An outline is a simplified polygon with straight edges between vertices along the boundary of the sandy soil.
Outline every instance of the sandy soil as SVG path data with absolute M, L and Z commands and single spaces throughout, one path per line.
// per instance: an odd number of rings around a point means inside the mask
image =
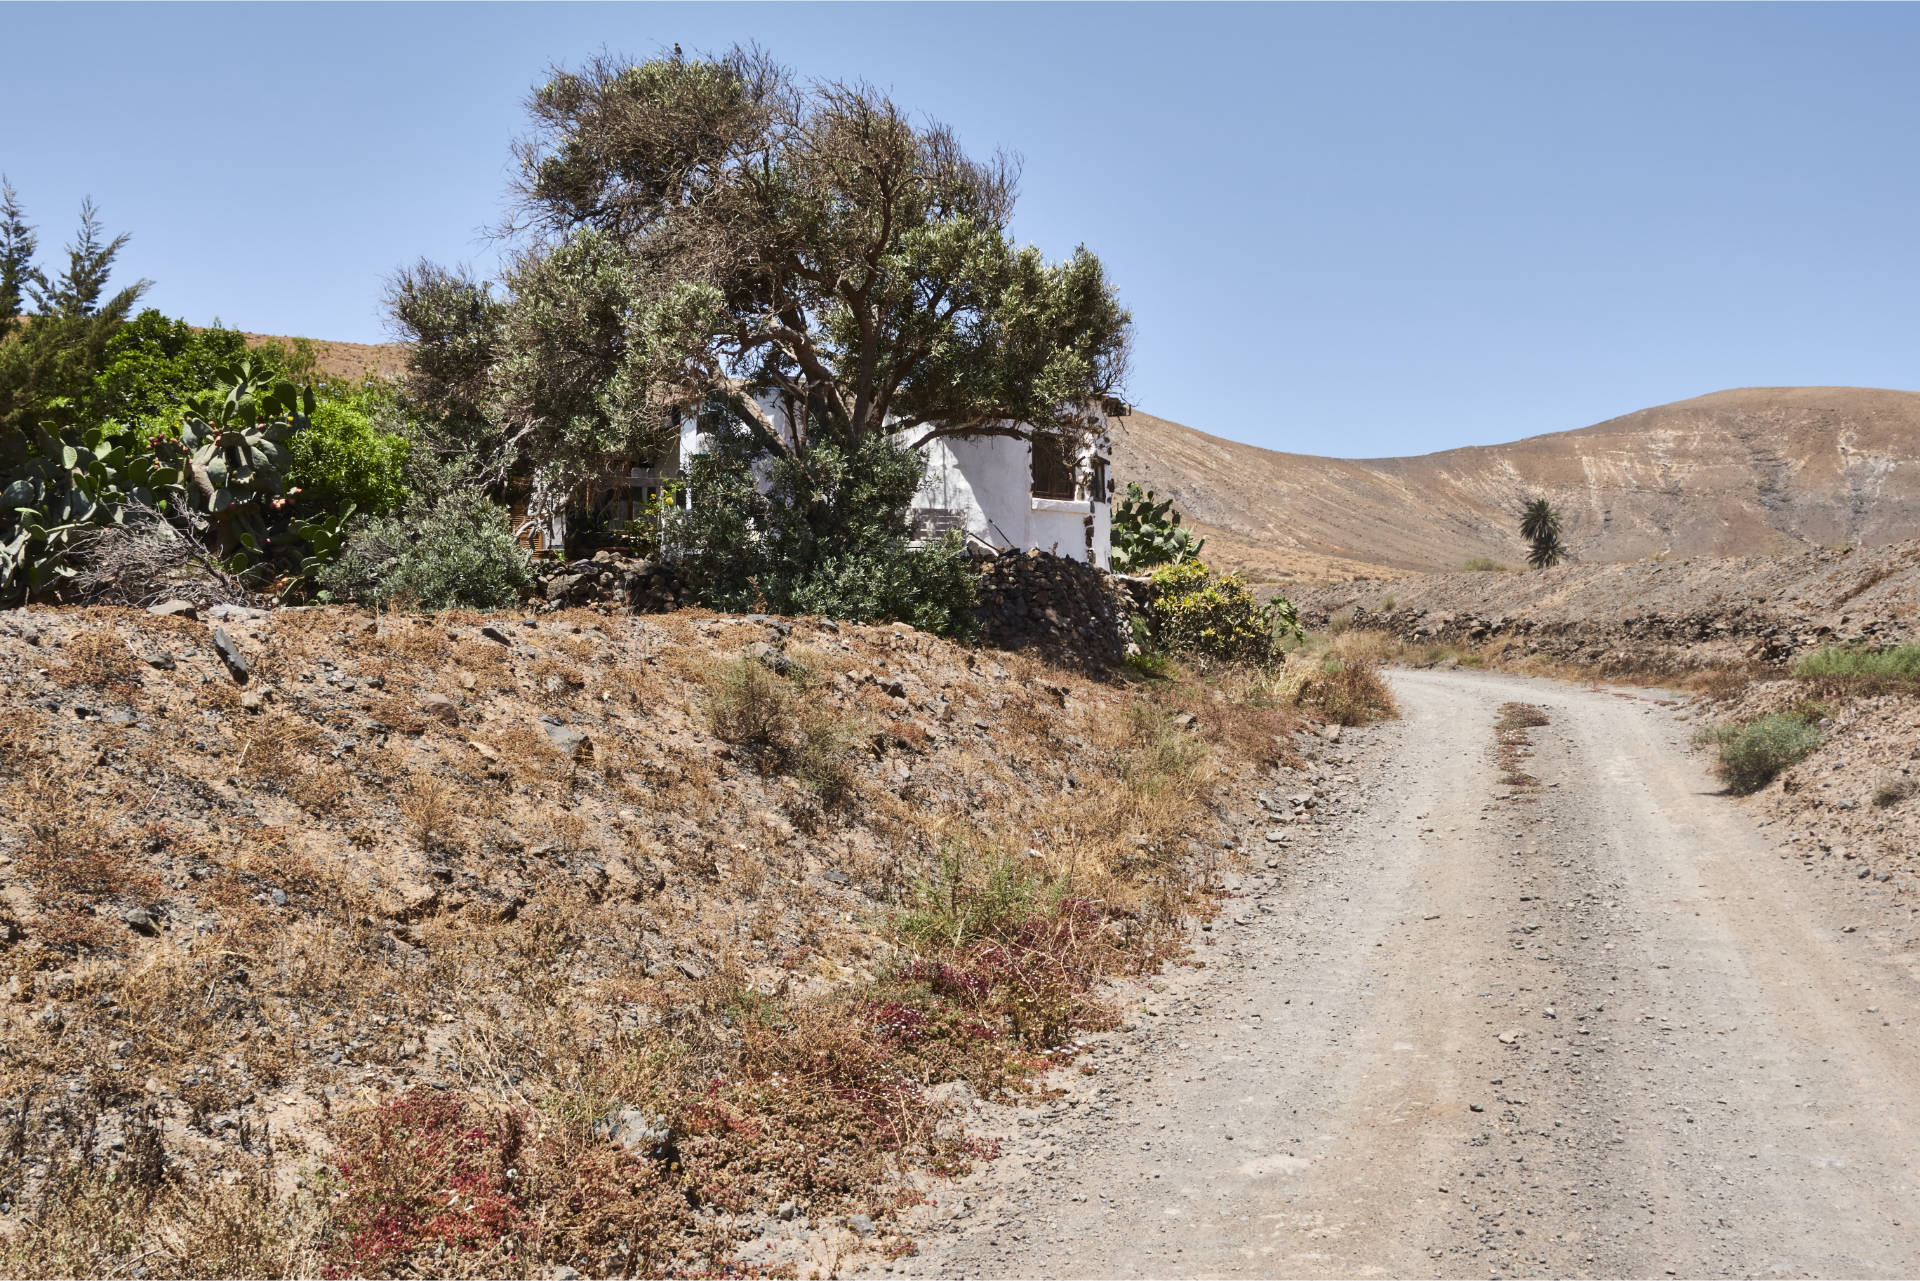
M 1005 1157 L 920 1210 L 921 1254 L 884 1270 L 944 1276 L 1802 1275 L 1909 1276 L 1920 1272 L 1914 1162 L 1920 1079 L 1912 1051 L 1920 985 L 1903 965 L 1912 918 L 1891 892 L 1784 874 L 1784 857 L 1690 751 L 1681 707 L 1659 695 L 1468 672 L 1395 673 L 1405 718 L 1333 748 L 1347 780 L 1341 817 L 1269 846 L 1250 828 L 1258 853 L 1235 912 L 1213 924 L 1195 952 L 1210 964 L 1140 988 L 1126 1027 L 1104 1037 L 1061 1098 L 1041 1110 L 977 1108 L 980 1128 L 1003 1136 Z M 1540 785 L 1516 792 L 1494 758 L 1494 725 L 1507 701 L 1535 704 L 1549 716 L 1521 765 Z

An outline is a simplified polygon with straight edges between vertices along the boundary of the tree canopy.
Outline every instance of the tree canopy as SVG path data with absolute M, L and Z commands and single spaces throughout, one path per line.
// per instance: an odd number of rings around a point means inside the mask
M 562 463 L 641 446 L 674 405 L 723 404 L 775 453 L 790 453 L 821 429 L 846 440 L 883 432 L 927 436 L 1075 429 L 1088 402 L 1116 391 L 1125 373 L 1129 324 L 1098 259 L 1083 248 L 1058 263 L 1008 237 L 1017 169 L 1008 157 L 970 158 L 946 126 L 916 120 L 874 87 L 852 82 L 802 83 L 756 48 L 713 57 L 597 58 L 578 70 L 557 70 L 528 100 L 533 129 L 517 146 L 516 222 L 524 248 L 505 278 L 503 300 L 464 275 L 423 264 L 395 278 L 392 300 L 397 325 L 416 345 L 414 391 L 439 411 L 486 420 L 502 444 Z M 762 402 L 779 405 L 801 438 L 786 442 Z
M 109 358 L 109 345 L 150 283 L 142 279 L 107 297 L 106 290 L 115 259 L 128 241 L 127 234 L 104 240 L 93 201 L 84 201 L 77 235 L 66 247 L 67 267 L 51 278 L 33 265 L 37 241 L 11 186 L 0 178 L 0 434 L 21 431 L 47 415 L 74 417 Z M 31 305 L 31 322 L 21 319 Z

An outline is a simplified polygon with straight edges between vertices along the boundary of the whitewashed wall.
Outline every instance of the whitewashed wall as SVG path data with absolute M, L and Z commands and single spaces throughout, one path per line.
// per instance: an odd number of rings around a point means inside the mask
M 928 474 L 914 501 L 914 515 L 932 533 L 955 527 L 995 549 L 1015 551 L 1040 550 L 1110 569 L 1111 510 L 1106 493 L 1075 500 L 1034 498 L 1031 492 L 1031 446 L 1026 440 L 1010 437 L 938 438 L 922 448 L 928 459 Z M 691 419 L 681 425 L 678 465 L 683 466 L 695 454 L 704 451 L 708 442 Z M 1081 458 L 1084 472 L 1091 457 L 1101 459 L 1099 474 L 1105 476 L 1110 449 L 1102 418 L 1093 443 Z M 777 423 L 783 419 L 776 405 L 767 407 Z M 1092 518 L 1091 547 L 1087 525 Z

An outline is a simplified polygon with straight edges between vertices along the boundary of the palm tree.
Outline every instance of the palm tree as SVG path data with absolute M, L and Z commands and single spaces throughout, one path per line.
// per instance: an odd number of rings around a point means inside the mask
M 1548 568 L 1570 557 L 1570 552 L 1560 539 L 1560 518 L 1547 499 L 1537 498 L 1526 501 L 1521 512 L 1520 532 L 1530 545 L 1527 561 L 1536 569 Z

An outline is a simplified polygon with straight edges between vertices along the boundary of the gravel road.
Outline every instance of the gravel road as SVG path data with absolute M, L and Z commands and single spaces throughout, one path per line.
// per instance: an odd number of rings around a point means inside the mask
M 1681 708 L 1658 695 L 1467 672 L 1394 673 L 1404 719 L 1356 737 L 1336 818 L 1290 840 L 1276 872 L 1245 875 L 1232 911 L 1203 935 L 1207 966 L 1140 988 L 1127 1030 L 1107 1035 L 1062 1098 L 1043 1108 L 980 1108 L 978 1124 L 1003 1136 L 1007 1154 L 918 1213 L 922 1253 L 885 1271 L 941 1276 L 1920 1275 L 1920 1215 L 1914 1167 L 1920 1095 L 1911 917 L 1786 872 L 1781 855 L 1689 751 Z M 1523 767 L 1540 785 L 1517 793 L 1494 758 L 1495 723 L 1510 700 L 1545 710 Z

